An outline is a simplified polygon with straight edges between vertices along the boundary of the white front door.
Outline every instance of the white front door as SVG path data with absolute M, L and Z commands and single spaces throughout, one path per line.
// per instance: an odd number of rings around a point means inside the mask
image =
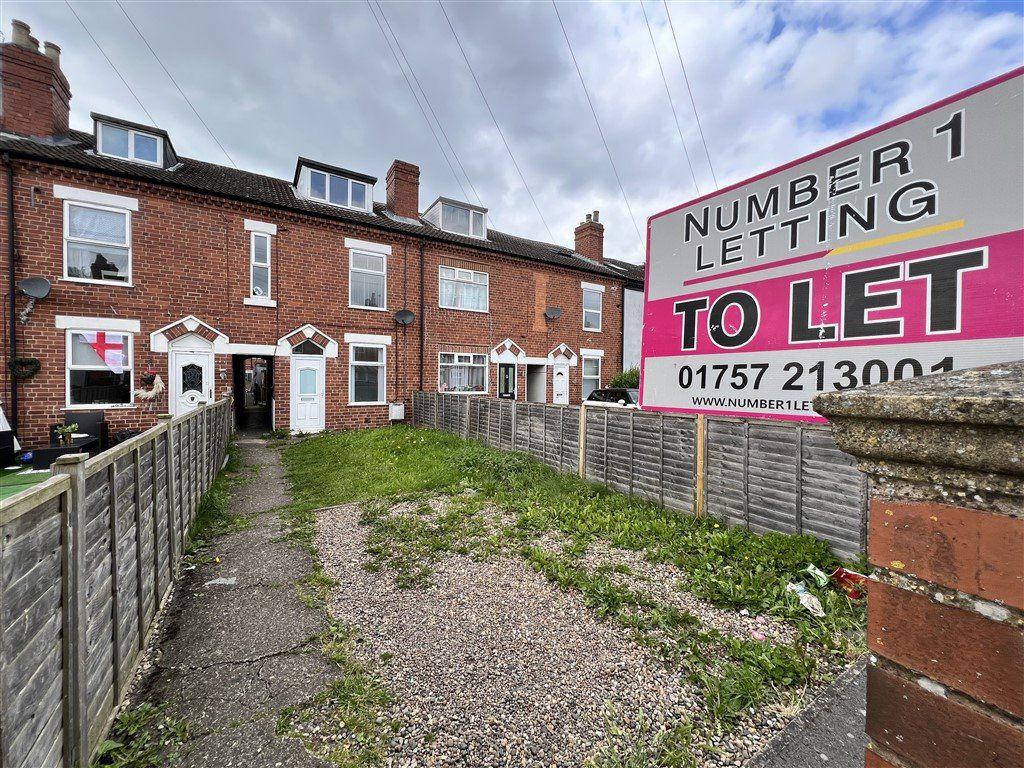
M 213 363 L 214 359 L 212 351 L 187 350 L 172 350 L 170 357 L 170 407 L 173 414 L 179 416 L 189 412 L 203 404 L 212 402 L 214 391 Z
M 292 355 L 291 360 L 291 405 L 290 410 L 292 431 L 310 433 L 323 431 L 325 427 L 325 360 L 324 356 L 308 355 Z
M 569 368 L 568 364 L 562 363 L 556 363 L 553 367 L 553 404 L 566 405 L 569 403 Z

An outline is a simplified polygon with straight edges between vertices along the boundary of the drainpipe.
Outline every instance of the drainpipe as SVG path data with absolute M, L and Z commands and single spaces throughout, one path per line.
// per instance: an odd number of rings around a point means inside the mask
M 15 298 L 16 294 L 15 277 L 15 246 L 14 241 L 15 231 L 14 216 L 13 167 L 9 153 L 5 152 L 3 156 L 3 163 L 6 170 L 6 203 L 9 306 L 8 329 L 8 344 L 9 360 L 13 360 L 17 354 Z M 18 425 L 18 392 L 16 379 L 8 370 L 11 398 L 9 420 L 12 431 L 17 435 Z
M 424 392 L 425 338 L 425 275 L 424 252 L 424 243 L 420 239 L 419 246 L 420 288 L 420 312 L 419 317 L 420 321 L 419 334 L 419 390 Z

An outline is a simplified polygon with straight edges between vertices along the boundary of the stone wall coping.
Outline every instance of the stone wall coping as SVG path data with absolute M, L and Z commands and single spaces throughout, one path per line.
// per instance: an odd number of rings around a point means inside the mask
M 942 373 L 843 391 L 818 394 L 814 401 L 814 409 L 824 417 L 855 418 L 866 419 L 1024 427 L 1024 359 L 977 368 Z

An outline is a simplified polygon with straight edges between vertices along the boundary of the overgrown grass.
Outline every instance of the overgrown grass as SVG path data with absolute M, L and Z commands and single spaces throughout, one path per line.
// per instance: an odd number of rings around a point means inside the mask
M 369 527 L 369 568 L 389 570 L 400 586 L 415 587 L 429 582 L 433 564 L 446 553 L 460 552 L 483 556 L 499 551 L 517 551 L 545 577 L 562 588 L 579 592 L 598 615 L 616 622 L 672 664 L 679 664 L 703 695 L 709 719 L 700 730 L 727 730 L 749 709 L 808 684 L 818 659 L 832 655 L 845 660 L 861 650 L 864 607 L 835 590 L 806 585 L 823 603 L 825 618 L 813 618 L 785 588 L 811 563 L 826 571 L 840 564 L 824 543 L 811 537 L 770 533 L 760 536 L 741 528 L 666 510 L 650 502 L 618 494 L 574 476 L 561 475 L 525 454 L 503 452 L 441 432 L 396 426 L 383 429 L 322 435 L 287 446 L 282 454 L 296 493 L 292 516 L 312 527 L 314 509 L 354 501 L 364 501 L 363 523 Z M 694 616 L 616 583 L 605 569 L 586 569 L 577 559 L 595 539 L 621 549 L 641 552 L 652 562 L 676 565 L 689 591 L 722 608 L 768 615 L 788 622 L 798 630 L 798 641 L 791 647 L 729 636 L 702 627 Z M 593 763 L 600 768 L 639 765 L 688 766 L 695 763 L 692 724 L 681 724 L 677 730 L 637 745 L 603 749 Z M 511 523 L 489 533 L 479 514 L 487 504 L 499 506 Z M 549 534 L 566 543 L 561 554 L 536 546 L 538 538 Z M 426 500 L 448 495 L 450 504 L 441 511 L 427 507 Z
M 250 523 L 248 517 L 231 513 L 229 502 L 232 494 L 232 488 L 245 479 L 248 467 L 242 465 L 238 456 L 238 447 L 230 443 L 227 448 L 227 461 L 201 499 L 189 531 L 189 547 L 186 555 L 194 560 L 199 552 L 212 540 L 220 536 L 246 528 Z
M 287 708 L 280 713 L 277 724 L 277 735 L 299 740 L 307 751 L 339 768 L 370 768 L 384 764 L 387 740 L 396 725 L 382 715 L 392 702 L 392 696 L 367 666 L 356 659 L 351 647 L 358 639 L 354 630 L 331 616 L 328 608 L 331 591 L 335 583 L 324 569 L 314 544 L 315 530 L 314 506 L 294 500 L 298 488 L 293 479 L 293 502 L 278 510 L 286 529 L 285 539 L 311 555 L 313 567 L 309 575 L 297 584 L 298 597 L 308 607 L 325 615 L 326 629 L 314 640 L 319 643 L 322 655 L 338 667 L 339 676 L 322 691 L 299 705 Z

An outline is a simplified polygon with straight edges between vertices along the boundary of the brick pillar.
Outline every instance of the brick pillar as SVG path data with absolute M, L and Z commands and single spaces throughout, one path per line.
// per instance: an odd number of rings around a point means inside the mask
M 876 572 L 868 596 L 868 644 L 871 652 L 867 696 L 868 768 L 1007 768 L 1024 765 L 1024 361 L 895 382 L 861 390 L 823 394 L 815 400 L 816 410 L 830 419 L 838 446 L 855 457 L 872 482 L 867 555 Z

